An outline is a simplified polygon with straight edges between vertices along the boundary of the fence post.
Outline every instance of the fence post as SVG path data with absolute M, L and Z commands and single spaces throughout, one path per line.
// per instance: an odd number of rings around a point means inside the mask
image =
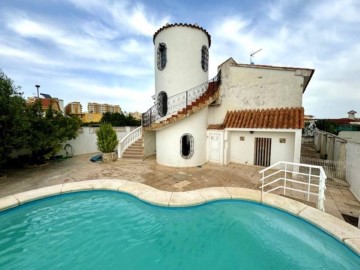
M 285 162 L 285 173 L 284 182 L 283 195 L 286 195 L 286 186 L 287 182 L 286 184 L 287 176 L 287 165 Z
M 310 187 L 311 179 L 312 173 L 311 175 L 312 167 L 309 167 L 309 171 L 308 182 L 308 188 L 307 201 L 309 201 L 310 197 Z M 319 180 L 319 186 L 320 184 L 321 180 L 320 182 Z
M 320 171 L 319 188 L 318 200 L 317 207 L 320 210 L 325 211 L 324 206 L 324 184 L 325 180 L 323 175 L 321 171 Z
M 263 202 L 263 198 L 264 186 L 264 172 L 262 172 L 262 177 L 261 181 L 262 179 L 262 184 L 261 189 L 262 187 L 261 194 L 261 202 Z
M 151 112 L 151 107 L 149 110 L 149 121 L 148 125 L 151 125 L 152 121 L 151 117 L 152 113 Z

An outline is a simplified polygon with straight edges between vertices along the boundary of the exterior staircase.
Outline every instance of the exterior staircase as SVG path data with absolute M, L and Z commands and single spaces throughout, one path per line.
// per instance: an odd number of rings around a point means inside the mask
M 124 152 L 122 156 L 122 158 L 135 159 L 143 159 L 144 151 L 143 142 L 143 138 L 140 138 L 128 147 Z
M 143 119 L 142 123 L 145 130 L 156 130 L 181 120 L 193 114 L 214 102 L 219 96 L 219 88 L 221 81 L 221 76 L 220 72 L 217 76 L 210 81 L 194 88 L 171 97 L 168 100 L 168 104 L 176 104 L 175 108 L 170 107 L 166 115 L 162 117 L 159 114 L 157 108 L 158 104 L 156 104 L 143 114 Z M 181 104 L 179 107 L 179 99 Z

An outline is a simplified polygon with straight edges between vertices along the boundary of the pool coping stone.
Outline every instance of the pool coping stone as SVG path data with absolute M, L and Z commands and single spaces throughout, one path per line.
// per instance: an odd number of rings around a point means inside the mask
M 317 209 L 297 201 L 277 195 L 267 193 L 261 194 L 261 191 L 243 188 L 231 187 L 212 187 L 183 192 L 172 192 L 160 190 L 141 183 L 120 179 L 98 179 L 96 180 L 89 180 L 66 183 L 27 191 L 0 198 L 0 212 L 16 207 L 25 203 L 40 199 L 65 193 L 94 190 L 109 190 L 127 193 L 151 204 L 168 207 L 184 207 L 200 205 L 212 201 L 228 199 L 236 199 L 256 202 L 276 208 L 305 220 L 326 232 L 343 243 L 358 255 L 360 256 L 360 230 L 344 221 Z

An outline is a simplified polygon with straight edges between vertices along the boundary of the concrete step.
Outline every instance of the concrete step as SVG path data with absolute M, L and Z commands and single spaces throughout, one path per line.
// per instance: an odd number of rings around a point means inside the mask
M 129 148 L 123 153 L 126 154 L 124 153 L 128 154 L 126 153 L 138 154 L 142 154 L 143 153 L 143 149 L 133 149 Z
M 121 157 L 123 158 L 130 159 L 142 159 L 143 157 L 143 155 L 133 155 L 125 154 Z
M 213 89 L 209 90 L 209 89 L 189 105 L 182 109 L 170 117 L 157 123 L 152 123 L 149 129 L 152 130 L 157 129 L 176 122 L 181 120 L 187 117 L 187 115 L 195 113 L 199 110 L 208 105 L 215 100 L 218 96 L 218 88 L 215 92 L 214 89 Z
M 141 138 L 135 142 L 130 146 L 125 151 L 122 156 L 122 158 L 135 159 L 142 159 L 143 157 L 143 139 Z

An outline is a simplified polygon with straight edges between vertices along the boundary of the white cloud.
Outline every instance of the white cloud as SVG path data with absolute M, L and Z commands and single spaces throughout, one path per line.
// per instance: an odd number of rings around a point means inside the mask
M 67 0 L 77 7 L 95 16 L 100 16 L 105 21 L 111 19 L 117 27 L 123 31 L 130 33 L 134 35 L 152 36 L 155 31 L 170 20 L 170 17 L 158 18 L 149 14 L 141 3 L 124 1 L 96 0 L 87 1 L 79 0 Z
M 83 98 L 80 100 L 85 107 L 88 102 L 95 102 L 102 103 L 117 104 L 121 105 L 122 109 L 126 111 L 138 111 L 142 112 L 146 110 L 154 104 L 151 99 L 151 95 L 153 95 L 153 91 L 152 87 L 148 85 L 145 89 L 136 89 L 120 86 L 116 84 L 114 85 L 105 85 L 95 80 L 88 80 L 69 78 L 62 81 L 61 83 L 65 89 L 72 89 L 72 92 L 75 92 L 78 97 L 82 97 L 89 96 L 93 97 L 93 100 L 85 99 Z M 68 100 L 69 102 L 74 100 Z
M 318 4 L 313 6 L 311 10 L 311 14 L 313 18 L 318 18 L 324 21 L 340 21 L 353 23 L 360 22 L 359 9 L 360 11 L 360 2 L 356 0 L 344 0 L 340 1 L 319 1 Z
M 241 63 L 249 63 L 250 53 L 263 48 L 254 58 L 256 64 L 309 67 L 317 70 L 304 95 L 305 109 L 318 117 L 344 114 L 343 112 L 352 109 L 360 111 L 358 105 L 360 101 L 358 92 L 360 64 L 360 25 L 360 2 L 355 0 L 305 1 L 269 0 L 242 11 L 240 4 L 227 7 L 224 3 L 202 6 L 202 14 L 213 14 L 209 16 L 200 16 L 195 3 L 190 6 L 182 2 L 160 4 L 156 2 L 113 0 L 68 0 L 48 2 L 49 12 L 39 8 L 37 1 L 24 5 L 12 4 L 12 1 L 5 1 L 0 10 L 0 66 L 5 72 L 9 69 L 16 79 L 32 92 L 35 82 L 54 92 L 54 95 L 69 101 L 81 98 L 84 102 L 95 101 L 112 103 L 111 95 L 124 107 L 125 102 L 138 110 L 152 101 L 150 97 L 153 93 L 153 53 L 152 36 L 156 30 L 174 18 L 181 22 L 185 20 L 196 21 L 205 26 L 212 37 L 209 72 L 211 77 L 217 73 L 217 66 L 230 57 Z M 58 7 L 62 10 L 56 13 L 49 9 Z M 329 110 L 322 104 L 328 104 Z

